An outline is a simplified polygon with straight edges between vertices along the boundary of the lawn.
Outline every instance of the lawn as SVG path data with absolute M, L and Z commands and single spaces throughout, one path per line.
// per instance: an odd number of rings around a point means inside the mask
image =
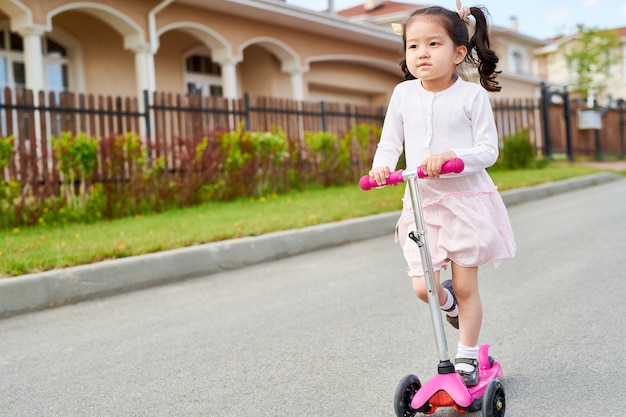
M 343 187 L 308 190 L 281 195 L 272 195 L 255 199 L 242 199 L 231 202 L 212 202 L 201 205 L 158 214 L 90 224 L 71 224 L 55 226 L 41 226 L 0 231 L 0 278 L 95 262 L 107 259 L 131 256 L 228 239 L 302 227 L 376 214 L 400 209 L 404 186 L 390 187 L 364 192 L 356 185 Z M 496 171 L 490 173 L 500 190 L 513 189 L 598 172 L 596 168 L 567 164 L 553 164 L 545 168 L 536 170 Z

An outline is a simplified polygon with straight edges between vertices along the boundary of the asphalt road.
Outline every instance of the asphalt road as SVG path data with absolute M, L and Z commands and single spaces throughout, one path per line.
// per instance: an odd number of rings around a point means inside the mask
M 393 393 L 400 378 L 411 372 L 426 380 L 436 371 L 437 356 L 427 306 L 414 300 L 400 250 L 391 235 L 187 281 L 0 320 L 0 416 L 301 416 L 330 417 L 393 416 Z M 626 293 L 626 181 L 622 180 L 511 207 L 509 211 L 516 234 L 519 255 L 495 270 L 488 266 L 481 268 L 481 291 L 486 311 L 481 341 L 491 343 L 491 354 L 503 365 L 508 417 L 585 416 L 624 416 L 626 385 L 624 381 Z M 449 346 L 456 347 L 456 333 L 447 326 Z M 437 416 L 457 415 L 449 410 L 439 410 Z

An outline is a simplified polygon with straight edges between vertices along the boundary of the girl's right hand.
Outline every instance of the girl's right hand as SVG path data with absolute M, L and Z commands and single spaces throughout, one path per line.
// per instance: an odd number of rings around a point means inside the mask
M 378 186 L 382 186 L 386 184 L 386 179 L 390 177 L 389 176 L 391 171 L 389 167 L 388 166 L 385 166 L 381 167 L 376 167 L 369 171 L 369 176 L 374 180 L 375 180 Z

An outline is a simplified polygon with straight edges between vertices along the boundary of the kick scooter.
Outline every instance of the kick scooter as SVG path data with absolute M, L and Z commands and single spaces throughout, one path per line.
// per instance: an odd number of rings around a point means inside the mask
M 455 367 L 449 357 L 443 320 L 434 277 L 432 263 L 427 242 L 426 230 L 423 221 L 417 180 L 428 176 L 419 168 L 415 170 L 401 170 L 392 172 L 384 185 L 395 185 L 406 181 L 409 188 L 417 230 L 408 235 L 419 247 L 427 288 L 429 306 L 439 358 L 438 373 L 423 385 L 416 375 L 407 375 L 400 382 L 396 391 L 394 405 L 396 417 L 413 417 L 419 412 L 425 414 L 433 414 L 439 407 L 451 407 L 459 413 L 464 414 L 482 410 L 483 417 L 503 417 L 505 412 L 505 395 L 504 388 L 498 377 L 502 376 L 501 365 L 488 355 L 489 345 L 485 344 L 479 347 L 479 381 L 477 385 L 467 388 L 461 376 L 455 372 Z M 464 166 L 462 159 L 456 158 L 447 162 L 442 166 L 441 174 L 463 172 Z M 364 191 L 378 187 L 377 183 L 368 176 L 363 176 L 360 181 L 360 186 Z

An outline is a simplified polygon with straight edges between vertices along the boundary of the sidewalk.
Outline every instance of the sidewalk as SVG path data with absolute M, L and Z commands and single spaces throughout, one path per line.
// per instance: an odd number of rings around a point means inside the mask
M 206 244 L 157 253 L 100 262 L 92 264 L 3 279 L 0 280 L 0 318 L 127 292 L 238 268 L 262 262 L 274 260 L 303 253 L 393 233 L 399 212 L 382 214 L 293 230 Z M 510 206 L 551 196 L 557 194 L 622 179 L 619 175 L 607 172 L 526 188 L 502 192 L 505 205 Z
M 626 171 L 626 160 L 622 160 L 618 161 L 610 161 L 606 162 L 598 161 L 587 162 L 583 164 L 585 165 L 600 169 L 612 171 Z

